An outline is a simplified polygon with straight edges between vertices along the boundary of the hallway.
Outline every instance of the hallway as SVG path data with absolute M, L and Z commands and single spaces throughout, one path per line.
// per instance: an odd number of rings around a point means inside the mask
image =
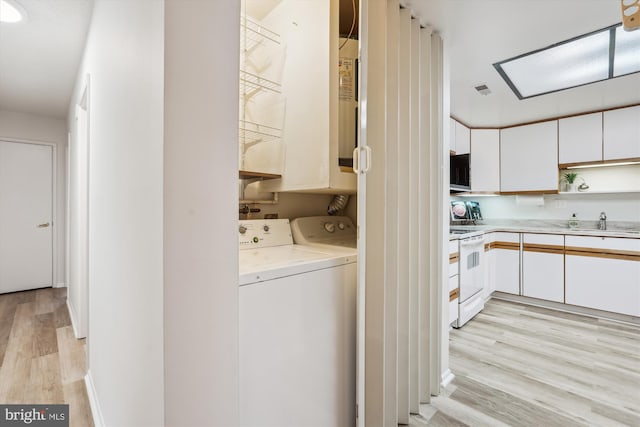
M 66 304 L 66 288 L 47 288 L 0 295 L 0 404 L 58 404 L 65 403 L 69 404 L 70 426 L 86 427 L 94 426 L 84 383 L 84 376 L 86 372 L 86 359 L 85 340 L 75 340 Z

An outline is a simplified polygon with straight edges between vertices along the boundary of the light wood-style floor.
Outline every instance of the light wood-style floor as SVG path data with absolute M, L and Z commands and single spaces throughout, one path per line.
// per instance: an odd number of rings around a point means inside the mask
M 66 304 L 66 288 L 47 288 L 0 295 L 0 404 L 69 404 L 70 426 L 92 427 L 93 423 L 84 383 L 84 376 L 86 372 L 85 340 L 75 340 Z
M 640 326 L 625 324 L 492 299 L 477 317 L 459 330 L 452 330 L 450 336 L 450 367 L 456 377 L 440 396 L 432 398 L 432 403 L 421 407 L 422 417 L 413 417 L 411 426 L 516 426 L 520 427 L 623 426 L 640 426 Z

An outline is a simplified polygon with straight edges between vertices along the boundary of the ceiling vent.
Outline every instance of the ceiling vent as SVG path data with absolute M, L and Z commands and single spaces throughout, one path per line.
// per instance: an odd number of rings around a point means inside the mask
M 485 95 L 489 95 L 491 92 L 487 85 L 486 84 L 482 84 L 482 85 L 475 86 L 475 88 L 480 94 Z

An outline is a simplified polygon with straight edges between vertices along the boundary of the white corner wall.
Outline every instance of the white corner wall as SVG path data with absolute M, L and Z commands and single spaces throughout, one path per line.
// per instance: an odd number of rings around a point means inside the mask
M 55 214 L 54 225 L 54 230 L 56 241 L 56 246 L 54 254 L 53 286 L 66 286 L 65 255 L 66 225 L 65 217 L 66 213 L 66 168 L 67 146 L 67 125 L 65 120 L 18 112 L 0 110 L 0 139 L 54 143 L 56 147 L 56 196 L 54 200 L 54 210 Z
M 593 194 L 585 193 L 572 195 L 544 195 L 544 206 L 533 206 L 526 204 L 519 204 L 516 196 L 510 196 L 467 198 L 465 200 L 475 200 L 479 202 L 485 220 L 498 219 L 508 219 L 521 220 L 528 219 L 551 220 L 568 220 L 574 212 L 581 221 L 597 221 L 602 211 L 606 212 L 609 221 L 629 221 L 640 222 L 640 198 L 637 193 L 601 194 Z
M 240 2 L 236 0 L 167 0 L 165 18 L 165 147 L 164 230 L 165 422 L 167 426 L 238 426 L 238 209 L 238 127 Z
M 164 1 L 96 0 L 82 66 L 79 71 L 69 116 L 72 121 L 79 90 L 87 73 L 91 75 L 90 101 L 89 222 L 89 291 L 88 378 L 90 397 L 93 401 L 97 425 L 118 426 L 162 426 L 164 422 L 163 339 L 163 138 Z

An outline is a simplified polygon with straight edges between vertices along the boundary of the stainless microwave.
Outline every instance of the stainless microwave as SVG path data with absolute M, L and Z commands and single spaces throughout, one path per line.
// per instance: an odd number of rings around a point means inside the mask
M 459 191 L 471 191 L 470 180 L 470 154 L 462 154 L 460 155 L 450 155 L 450 189 L 452 192 Z

